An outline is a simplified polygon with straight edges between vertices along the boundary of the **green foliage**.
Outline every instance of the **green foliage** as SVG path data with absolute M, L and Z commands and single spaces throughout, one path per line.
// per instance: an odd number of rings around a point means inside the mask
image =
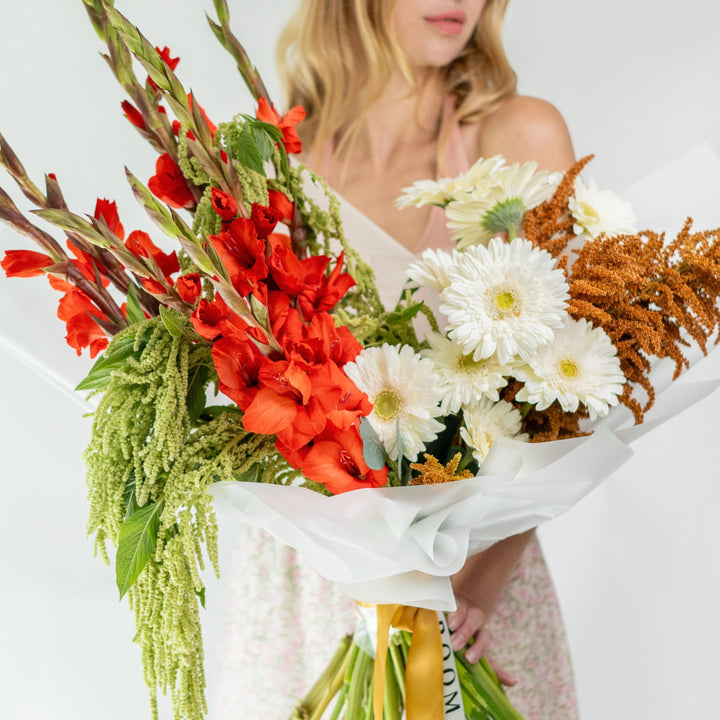
M 366 463 L 370 469 L 378 471 L 384 467 L 387 457 L 384 447 L 378 436 L 367 417 L 361 417 L 359 430 L 363 443 L 363 456 Z
M 128 286 L 126 312 L 129 323 L 137 323 L 141 322 L 145 319 L 145 315 L 140 304 L 137 293 L 136 286 L 132 283 Z
M 130 329 L 117 335 L 111 344 L 97 360 L 86 377 L 78 385 L 75 389 L 79 391 L 92 390 L 102 390 L 109 384 L 112 373 L 125 366 L 130 357 L 138 358 L 146 345 L 146 332 L 141 332 L 138 339 L 135 329 Z
M 208 185 L 205 189 L 203 196 L 200 200 L 196 209 L 193 225 L 193 232 L 199 237 L 206 237 L 217 234 L 222 230 L 222 219 L 215 211 L 212 205 L 211 197 L 212 187 Z
M 149 504 L 135 511 L 127 517 L 120 528 L 118 546 L 116 556 L 116 582 L 121 599 L 135 582 L 155 551 L 159 524 L 159 516 L 163 509 L 163 502 Z
M 209 346 L 189 338 L 180 315 L 169 310 L 166 315 L 134 324 L 116 336 L 84 382 L 87 389 L 102 388 L 104 393 L 94 417 L 91 441 L 86 453 L 88 492 L 90 501 L 89 532 L 95 535 L 96 547 L 107 561 L 106 541 L 116 546 L 116 579 L 121 596 L 127 594 L 136 618 L 136 640 L 142 648 L 144 675 L 154 697 L 158 688 L 171 691 L 176 718 L 200 720 L 206 711 L 199 605 L 204 602 L 204 587 L 199 574 L 208 560 L 218 573 L 217 529 L 208 488 L 212 483 L 241 477 L 289 483 L 296 474 L 275 451 L 273 436 L 247 435 L 242 426 L 242 414 L 234 407 L 206 407 L 206 388 L 216 379 Z

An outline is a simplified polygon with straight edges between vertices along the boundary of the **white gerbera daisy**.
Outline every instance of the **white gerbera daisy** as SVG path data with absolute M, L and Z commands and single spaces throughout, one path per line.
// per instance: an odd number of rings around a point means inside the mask
M 495 184 L 494 174 L 497 169 L 505 163 L 500 155 L 487 159 L 479 159 L 466 173 L 454 178 L 443 178 L 436 181 L 430 180 L 420 180 L 402 190 L 403 195 L 396 199 L 395 204 L 400 209 L 413 206 L 420 207 L 428 204 L 444 206 L 452 199 L 480 188 L 488 183 Z
M 398 422 L 404 456 L 414 461 L 427 442 L 434 439 L 445 426 L 434 418 L 442 413 L 438 405 L 442 398 L 442 392 L 431 361 L 416 354 L 410 346 L 392 346 L 386 343 L 381 347 L 368 348 L 361 351 L 353 362 L 344 365 L 344 371 L 360 390 L 367 394 L 374 408 L 368 419 L 391 459 L 398 460 L 397 428 Z
M 486 398 L 480 402 L 464 410 L 464 426 L 460 430 L 461 437 L 468 446 L 474 448 L 473 455 L 478 462 L 482 463 L 489 452 L 492 445 L 497 437 L 505 437 L 519 441 L 528 442 L 529 436 L 521 431 L 521 416 L 517 409 L 507 402 L 502 400 L 494 402 Z
M 450 330 L 449 336 L 462 347 L 465 354 L 472 354 L 475 360 L 488 358 L 496 353 L 500 364 L 509 364 L 516 355 L 526 360 L 542 345 L 553 339 L 555 329 L 563 326 L 568 289 L 563 271 L 554 268 L 554 260 L 546 251 L 535 248 L 529 241 L 517 238 L 508 244 L 500 238 L 493 238 L 488 247 L 474 246 L 459 254 L 455 263 L 447 268 L 447 276 L 450 283 L 441 293 L 440 311 L 447 316 Z
M 454 249 L 451 254 L 442 250 L 426 249 L 421 256 L 421 260 L 411 263 L 406 272 L 411 281 L 409 287 L 426 287 L 440 292 L 449 285 L 447 271 L 456 261 L 459 254 Z
M 591 420 L 607 414 L 611 405 L 616 405 L 625 381 L 615 347 L 602 328 L 594 327 L 586 319 L 575 320 L 569 317 L 564 327 L 556 332 L 554 341 L 539 348 L 527 365 L 515 369 L 515 377 L 526 383 L 517 395 L 517 399 L 535 404 L 538 410 L 544 410 L 557 400 L 564 411 L 573 412 L 577 410 L 580 403 L 586 405 Z
M 478 244 L 486 245 L 493 236 L 508 232 L 514 233 L 520 227 L 526 211 L 549 199 L 553 194 L 562 178 L 562 174 L 545 171 L 536 172 L 537 163 L 531 162 L 522 165 L 516 164 L 498 169 L 493 175 L 494 184 L 490 186 L 482 186 L 476 191 L 463 195 L 457 195 L 446 207 L 447 225 L 460 248 Z
M 622 200 L 614 193 L 610 191 L 600 191 L 595 181 L 591 180 L 586 184 L 578 177 L 575 182 L 575 195 L 570 198 L 568 206 L 575 221 L 573 229 L 577 235 L 585 235 L 591 238 L 595 238 L 601 234 L 611 237 L 621 234 L 632 234 L 636 232 L 636 219 L 630 204 Z
M 498 389 L 507 385 L 507 378 L 512 372 L 511 366 L 500 364 L 495 356 L 489 358 L 474 360 L 471 354 L 465 354 L 461 346 L 439 333 L 431 333 L 426 337 L 431 347 L 421 353 L 432 361 L 443 391 L 441 406 L 444 414 L 458 412 L 463 405 L 467 406 L 477 402 L 484 396 L 495 401 L 499 400 Z

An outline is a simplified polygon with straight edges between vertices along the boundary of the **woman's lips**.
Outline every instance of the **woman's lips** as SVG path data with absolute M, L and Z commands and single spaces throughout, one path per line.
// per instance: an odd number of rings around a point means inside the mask
M 466 19 L 466 15 L 464 11 L 460 10 L 453 10 L 441 14 L 423 17 L 425 22 L 435 29 L 446 35 L 457 35 L 461 32 Z

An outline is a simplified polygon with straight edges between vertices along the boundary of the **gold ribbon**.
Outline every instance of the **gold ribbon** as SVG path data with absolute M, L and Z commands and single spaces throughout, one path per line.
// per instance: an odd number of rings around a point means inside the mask
M 373 707 L 375 720 L 382 720 L 389 627 L 413 632 L 407 660 L 405 677 L 406 689 L 406 720 L 437 720 L 444 717 L 443 698 L 443 652 L 441 635 L 436 611 L 397 604 L 376 605 L 378 626 L 377 633 L 377 645 L 374 672 L 374 686 Z

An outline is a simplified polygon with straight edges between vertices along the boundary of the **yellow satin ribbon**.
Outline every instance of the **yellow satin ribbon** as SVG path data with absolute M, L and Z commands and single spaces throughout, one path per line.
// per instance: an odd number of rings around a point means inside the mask
M 397 604 L 376 605 L 378 626 L 377 633 L 377 645 L 374 672 L 374 686 L 373 707 L 375 720 L 383 720 L 383 705 L 385 685 L 385 671 L 390 627 L 413 632 L 407 660 L 405 677 L 406 689 L 406 720 L 437 720 L 444 717 L 442 676 L 443 670 L 443 653 L 441 635 L 436 611 Z

